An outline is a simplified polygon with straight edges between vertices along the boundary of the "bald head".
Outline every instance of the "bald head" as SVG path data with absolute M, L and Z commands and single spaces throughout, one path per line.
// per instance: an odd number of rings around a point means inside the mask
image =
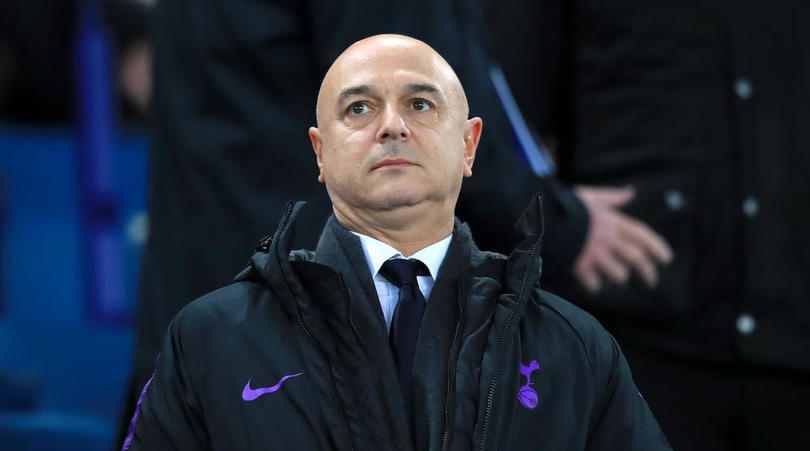
M 363 39 L 351 45 L 336 59 L 327 72 L 320 87 L 316 108 L 318 127 L 325 123 L 321 114 L 334 102 L 335 97 L 358 92 L 367 86 L 346 86 L 345 82 L 359 71 L 368 70 L 384 71 L 388 68 L 391 72 L 404 71 L 416 68 L 433 80 L 422 87 L 441 89 L 449 102 L 449 106 L 457 111 L 461 119 L 466 119 L 469 113 L 468 103 L 462 86 L 457 76 L 446 60 L 427 44 L 419 40 L 407 36 L 392 34 L 382 34 Z
M 317 126 L 308 130 L 319 168 L 318 180 L 326 185 L 337 220 L 349 229 L 388 243 L 407 255 L 407 250 L 418 250 L 451 234 L 453 224 L 453 214 L 463 178 L 470 176 L 482 126 L 481 118 L 467 118 L 469 112 L 466 97 L 457 76 L 443 58 L 425 43 L 408 37 L 396 35 L 379 35 L 355 43 L 340 55 L 325 75 L 319 93 L 317 107 Z

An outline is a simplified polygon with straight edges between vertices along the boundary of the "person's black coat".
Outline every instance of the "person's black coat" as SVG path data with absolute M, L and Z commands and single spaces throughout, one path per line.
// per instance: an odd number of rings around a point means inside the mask
M 596 315 L 621 342 L 677 355 L 719 362 L 742 362 L 765 366 L 810 370 L 810 176 L 810 3 L 800 0 L 771 2 L 702 0 L 674 2 L 627 0 L 608 2 L 543 0 L 490 2 L 492 42 L 529 122 L 550 141 L 557 142 L 560 173 L 566 183 L 636 187 L 637 198 L 623 210 L 660 232 L 674 248 L 675 262 L 661 269 L 659 288 L 650 291 L 634 278 L 626 289 L 610 284 L 595 298 L 577 290 L 572 279 L 545 280 L 547 285 Z
M 289 204 L 274 236 L 262 243 L 249 266 L 234 282 L 191 303 L 173 320 L 152 380 L 145 389 L 125 449 L 331 449 L 386 450 L 543 449 L 647 451 L 671 449 L 635 385 L 617 343 L 590 315 L 539 288 L 540 252 L 543 236 L 542 201 L 539 195 L 521 222 L 526 237 L 509 257 L 476 249 L 466 225 L 456 221 L 453 238 L 427 304 L 414 360 L 412 406 L 404 408 L 384 319 L 359 239 L 331 217 L 315 251 L 289 251 L 291 235 L 300 205 Z M 262 396 L 252 392 L 260 387 L 269 387 Z

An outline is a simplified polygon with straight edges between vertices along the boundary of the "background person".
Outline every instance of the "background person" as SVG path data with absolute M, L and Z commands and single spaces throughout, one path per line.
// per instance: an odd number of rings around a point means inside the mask
M 642 279 L 625 270 L 616 275 L 630 282 L 623 286 L 604 277 L 597 295 L 579 289 L 573 278 L 544 277 L 545 287 L 566 296 L 595 315 L 622 344 L 639 385 L 676 450 L 802 449 L 810 439 L 805 419 L 810 415 L 810 242 L 806 237 L 810 221 L 810 178 L 810 89 L 810 28 L 810 4 L 802 1 L 758 2 L 692 1 L 679 3 L 627 1 L 609 3 L 547 0 L 487 2 L 494 46 L 528 121 L 549 142 L 556 142 L 560 178 L 571 185 L 633 186 L 636 199 L 588 199 L 589 209 L 617 209 L 651 226 L 673 247 L 673 263 L 661 270 L 657 287 L 650 291 Z M 610 229 L 597 227 L 591 234 L 609 234 Z

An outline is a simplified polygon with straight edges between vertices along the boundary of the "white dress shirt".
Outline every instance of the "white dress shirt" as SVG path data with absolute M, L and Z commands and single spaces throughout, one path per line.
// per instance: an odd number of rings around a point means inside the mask
M 389 245 L 366 235 L 353 232 L 360 239 L 367 263 L 374 282 L 387 327 L 390 329 L 392 319 L 398 300 L 398 288 L 386 280 L 379 272 L 380 268 L 387 260 L 397 258 L 405 258 L 401 253 Z M 452 235 L 453 234 L 411 255 L 408 259 L 416 259 L 424 263 L 430 274 L 429 276 L 417 276 L 417 283 L 426 301 L 428 300 L 440 267 L 448 250 Z

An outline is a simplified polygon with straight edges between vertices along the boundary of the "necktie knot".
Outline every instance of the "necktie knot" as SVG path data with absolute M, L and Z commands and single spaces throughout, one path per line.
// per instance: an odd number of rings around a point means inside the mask
M 379 272 L 384 278 L 400 289 L 403 285 L 410 284 L 416 287 L 417 285 L 416 277 L 419 275 L 430 275 L 427 268 L 421 260 L 397 258 L 388 260 L 382 265 Z

